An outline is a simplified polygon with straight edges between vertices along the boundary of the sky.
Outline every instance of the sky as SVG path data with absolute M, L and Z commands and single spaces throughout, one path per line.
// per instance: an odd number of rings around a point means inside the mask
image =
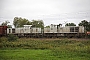
M 66 23 L 74 23 L 78 25 L 78 23 L 79 23 L 83 20 L 85 20 L 90 21 L 90 0 L 0 0 L 0 24 L 5 21 L 7 20 L 11 22 L 9 24 L 13 25 L 13 24 L 14 17 L 20 17 L 28 19 L 30 21 L 34 19 L 37 20 L 43 20 L 43 21 L 45 25 L 46 26 L 52 24 L 60 24 L 60 23 L 64 25 Z

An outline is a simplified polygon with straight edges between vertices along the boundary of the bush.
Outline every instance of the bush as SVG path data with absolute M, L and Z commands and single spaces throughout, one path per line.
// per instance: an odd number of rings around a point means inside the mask
M 8 36 L 8 41 L 15 41 L 19 38 L 18 37 L 12 34 L 11 34 L 9 35 Z
M 1 37 L 0 40 L 0 42 L 4 42 L 3 43 L 8 41 L 9 40 L 5 37 Z
M 90 35 L 88 35 L 87 38 L 90 38 Z

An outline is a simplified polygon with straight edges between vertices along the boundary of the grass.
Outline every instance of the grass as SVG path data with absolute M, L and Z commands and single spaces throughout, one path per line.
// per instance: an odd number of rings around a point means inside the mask
M 90 60 L 89 54 L 90 56 L 90 54 L 86 53 L 79 53 L 67 51 L 63 51 L 55 52 L 57 51 L 53 52 L 52 50 L 36 50 L 22 49 L 17 49 L 15 50 L 0 50 L 0 60 Z
M 45 60 L 49 58 L 50 60 L 49 56 L 50 57 L 48 54 L 48 52 L 51 52 L 48 50 L 36 50 L 22 49 L 20 50 L 18 49 L 14 50 L 1 50 L 0 52 L 1 54 L 0 55 L 2 55 L 4 56 L 0 56 L 2 60 L 11 60 L 9 59 L 14 60 L 41 60 L 45 59 Z M 45 58 L 46 57 L 48 58 Z
M 21 38 L 16 41 L 12 41 L 10 42 L 6 40 L 8 39 L 4 38 L 1 38 L 0 43 L 0 60 L 90 60 L 90 40 L 84 40 L 86 39 L 82 40 L 77 40 L 73 39 L 75 40 L 65 39 L 40 39 L 42 40 L 38 39 L 22 38 Z

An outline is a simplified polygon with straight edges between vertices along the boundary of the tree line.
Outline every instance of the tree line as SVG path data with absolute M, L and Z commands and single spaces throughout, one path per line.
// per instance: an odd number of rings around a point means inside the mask
M 44 24 L 43 20 L 35 20 L 29 21 L 28 19 L 19 17 L 15 17 L 13 21 L 13 24 L 15 28 L 22 27 L 24 26 L 22 25 L 32 25 L 32 27 L 36 27 L 44 29 L 42 28 L 44 28 Z M 80 26 L 84 26 L 84 27 L 86 31 L 90 31 L 90 21 L 88 22 L 87 20 L 83 20 L 77 25 Z M 2 23 L 1 26 L 8 26 L 10 28 L 13 26 L 7 24 L 11 22 L 8 21 L 6 21 Z M 65 26 L 76 26 L 76 24 L 74 23 L 66 23 Z M 47 26 L 45 27 L 49 27 L 51 26 Z M 62 24 L 61 23 L 61 25 L 62 25 Z

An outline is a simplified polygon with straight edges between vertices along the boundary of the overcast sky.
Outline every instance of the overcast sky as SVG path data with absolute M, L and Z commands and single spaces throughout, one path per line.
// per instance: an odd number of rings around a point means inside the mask
M 0 24 L 6 20 L 9 20 L 11 23 L 12 24 L 14 17 L 20 17 L 25 18 L 31 21 L 31 20 L 35 19 L 37 20 L 39 19 L 44 21 L 45 25 L 56 24 L 62 23 L 62 24 L 66 22 L 68 23 L 72 22 L 76 24 L 77 24 L 83 20 L 86 19 L 84 20 L 90 21 L 90 0 L 0 0 Z

